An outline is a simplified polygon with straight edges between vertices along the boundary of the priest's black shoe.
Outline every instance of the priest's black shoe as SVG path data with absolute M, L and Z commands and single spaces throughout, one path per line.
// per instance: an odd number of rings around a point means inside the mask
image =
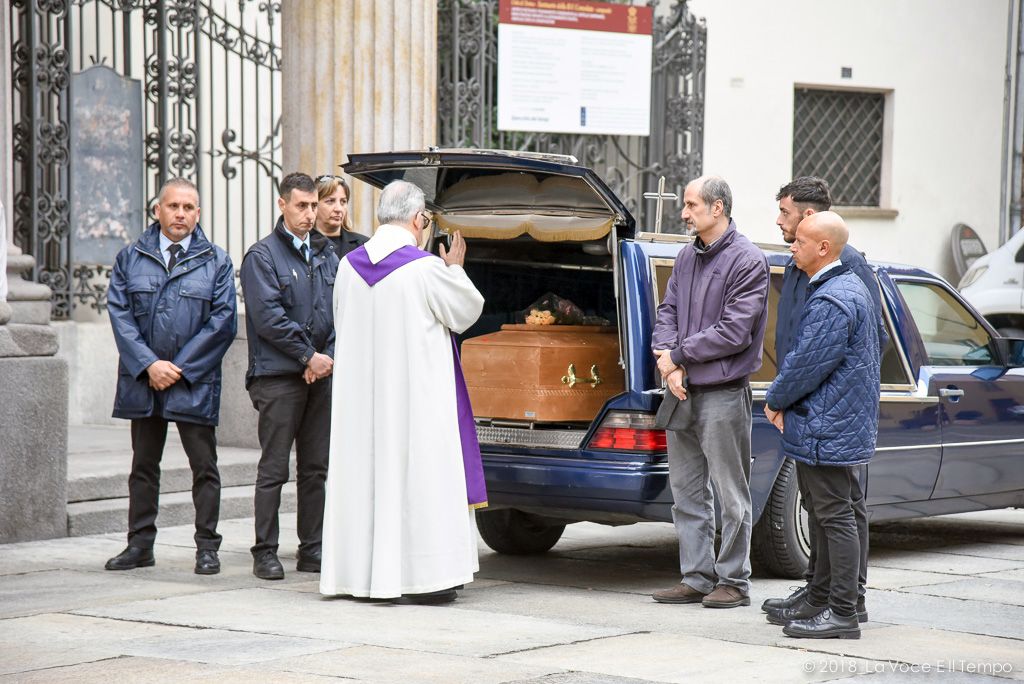
M 129 546 L 126 549 L 116 556 L 108 560 L 105 565 L 105 570 L 128 570 L 143 567 L 149 567 L 155 565 L 155 559 L 152 549 L 145 549 Z
M 760 608 L 766 613 L 772 610 L 777 610 L 795 607 L 807 594 L 809 589 L 808 584 L 798 588 L 786 598 L 770 598 L 765 600 Z
M 455 588 L 448 589 L 432 592 L 413 594 L 404 594 L 400 597 L 392 599 L 392 603 L 403 605 L 436 605 L 449 603 L 455 601 L 457 597 L 457 593 Z
M 827 608 L 827 606 L 816 606 L 810 603 L 805 599 L 801 599 L 797 604 L 789 608 L 775 609 L 769 609 L 767 612 L 767 621 L 772 624 L 779 625 L 783 625 L 796 620 L 804 620 L 812 618 Z
M 196 558 L 194 572 L 201 575 L 211 575 L 218 574 L 221 568 L 217 551 L 208 549 L 199 549 L 196 553 Z
M 297 557 L 296 570 L 301 572 L 318 573 L 321 571 L 321 565 L 322 553 L 321 549 L 315 549 L 317 550 L 304 553 L 300 552 Z
M 274 551 L 270 550 L 266 550 L 261 552 L 254 557 L 253 574 L 260 579 L 269 580 L 279 580 L 284 578 L 284 572 L 283 567 Z
M 783 628 L 783 633 L 791 637 L 821 639 L 829 638 L 852 639 L 859 639 L 861 634 L 857 614 L 847 617 L 834 614 L 831 608 L 827 608 L 811 619 L 789 622 Z

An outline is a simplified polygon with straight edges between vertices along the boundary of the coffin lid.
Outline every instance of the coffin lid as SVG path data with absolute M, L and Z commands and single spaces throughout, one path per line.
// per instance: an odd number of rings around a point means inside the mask
M 464 236 L 493 239 L 511 239 L 527 234 L 540 241 L 585 241 L 605 238 L 614 226 L 618 237 L 633 237 L 636 222 L 626 207 L 598 175 L 571 156 L 495 150 L 433 148 L 419 151 L 352 154 L 343 168 L 345 172 L 378 188 L 399 179 L 413 183 L 424 191 L 427 208 L 434 212 L 436 223 L 442 231 L 461 230 Z

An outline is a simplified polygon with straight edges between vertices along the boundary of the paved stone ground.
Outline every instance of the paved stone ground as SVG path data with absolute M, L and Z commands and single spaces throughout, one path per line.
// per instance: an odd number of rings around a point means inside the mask
M 766 622 L 758 606 L 765 597 L 788 593 L 791 582 L 754 577 L 751 608 L 721 610 L 654 604 L 648 593 L 678 581 L 675 539 L 670 525 L 648 524 L 614 528 L 575 524 L 550 554 L 538 557 L 502 557 L 481 546 L 481 572 L 456 603 L 445 607 L 399 606 L 320 597 L 316 575 L 294 572 L 294 515 L 284 516 L 282 554 L 288 576 L 281 582 L 263 582 L 250 575 L 251 518 L 223 522 L 222 575 L 194 576 L 191 531 L 186 526 L 160 530 L 156 567 L 121 573 L 104 572 L 102 564 L 123 547 L 123 535 L 111 534 L 0 546 L 0 682 L 173 682 L 201 680 L 224 682 L 305 682 L 328 681 L 551 684 L 710 681 L 824 681 L 854 677 L 875 681 L 917 681 L 938 673 L 942 681 L 993 681 L 1024 678 L 1024 510 L 1004 510 L 876 526 L 873 534 L 868 603 L 871 619 L 859 641 L 791 640 Z

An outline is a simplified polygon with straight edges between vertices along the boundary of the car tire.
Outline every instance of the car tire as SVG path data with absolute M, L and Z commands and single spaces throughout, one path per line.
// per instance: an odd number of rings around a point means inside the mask
M 753 529 L 751 537 L 751 559 L 764 571 L 783 578 L 800 579 L 804 577 L 809 558 L 809 532 L 806 514 L 802 507 L 795 464 L 791 459 L 786 459 L 782 465 L 760 519 Z
M 565 524 L 548 524 L 541 518 L 513 509 L 479 510 L 476 516 L 477 526 L 481 536 L 487 545 L 498 553 L 514 555 L 540 554 L 550 550 L 559 540 L 565 529 Z

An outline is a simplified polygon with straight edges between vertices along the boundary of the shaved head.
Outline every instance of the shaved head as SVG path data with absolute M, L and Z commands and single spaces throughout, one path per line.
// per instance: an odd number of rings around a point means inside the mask
M 798 226 L 798 231 L 803 229 L 813 231 L 814 239 L 828 241 L 831 247 L 830 251 L 837 259 L 848 241 L 849 233 L 844 221 L 837 213 L 830 211 L 826 211 L 813 214 L 803 219 Z
M 824 211 L 811 214 L 802 220 L 797 227 L 794 241 L 790 248 L 794 263 L 799 269 L 812 276 L 825 266 L 840 258 L 842 252 L 848 241 L 849 232 L 842 218 L 833 211 Z

